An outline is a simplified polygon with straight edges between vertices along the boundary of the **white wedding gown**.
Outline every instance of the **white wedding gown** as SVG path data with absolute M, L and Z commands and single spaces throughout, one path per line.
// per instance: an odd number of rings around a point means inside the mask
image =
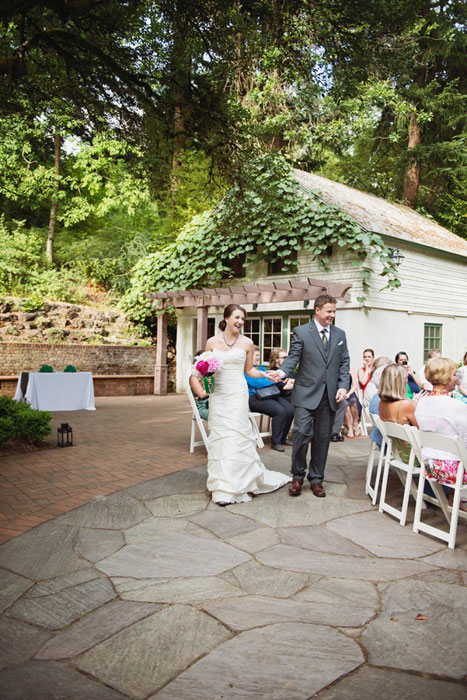
M 209 396 L 209 409 L 208 474 L 207 487 L 212 493 L 212 501 L 217 502 L 239 503 L 251 500 L 249 493 L 258 494 L 274 491 L 291 481 L 291 477 L 278 472 L 267 470 L 260 459 L 256 449 L 255 436 L 249 419 L 248 392 L 247 384 L 243 372 L 247 352 L 241 348 L 234 348 L 226 352 L 214 350 L 223 359 L 223 366 L 215 375 L 215 391 Z

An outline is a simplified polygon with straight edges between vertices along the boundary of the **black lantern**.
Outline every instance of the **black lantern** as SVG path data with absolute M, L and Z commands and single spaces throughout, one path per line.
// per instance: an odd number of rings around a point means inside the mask
M 67 423 L 62 423 L 60 427 L 57 430 L 57 445 L 60 447 L 66 447 L 73 446 L 73 431 L 71 426 Z
M 394 264 L 396 268 L 398 268 L 404 259 L 405 256 L 402 254 L 399 248 L 389 248 L 389 256 L 391 260 Z

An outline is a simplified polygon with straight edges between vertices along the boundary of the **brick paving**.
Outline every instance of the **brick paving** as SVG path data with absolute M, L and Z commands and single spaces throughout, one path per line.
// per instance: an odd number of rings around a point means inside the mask
M 30 453 L 4 456 L 0 464 L 0 544 L 50 519 L 87 503 L 96 498 L 160 476 L 207 463 L 205 448 L 197 447 L 193 455 L 189 453 L 189 439 L 191 427 L 191 411 L 186 397 L 182 395 L 155 396 L 145 395 L 130 397 L 96 397 L 96 411 L 53 412 L 52 433 L 46 440 L 54 447 Z M 69 422 L 73 428 L 75 446 L 64 449 L 55 447 L 57 427 L 61 422 Z

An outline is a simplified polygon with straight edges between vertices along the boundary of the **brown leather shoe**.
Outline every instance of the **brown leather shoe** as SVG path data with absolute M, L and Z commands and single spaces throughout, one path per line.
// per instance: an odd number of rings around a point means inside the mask
M 325 497 L 326 495 L 325 489 L 323 487 L 321 483 L 317 482 L 315 483 L 311 483 L 311 489 L 313 493 L 316 497 Z
M 298 478 L 293 478 L 293 479 L 289 488 L 289 495 L 292 496 L 299 496 L 301 492 L 303 482 L 304 481 Z

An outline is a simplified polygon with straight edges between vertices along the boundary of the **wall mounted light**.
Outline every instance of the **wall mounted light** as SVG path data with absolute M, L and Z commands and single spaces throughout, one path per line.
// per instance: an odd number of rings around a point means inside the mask
M 398 268 L 404 259 L 405 256 L 402 254 L 399 248 L 389 248 L 389 256 L 396 268 Z
M 253 311 L 256 311 L 258 307 L 258 304 L 257 303 L 253 303 L 252 307 Z
M 308 308 L 310 301 L 311 300 L 307 299 L 303 301 L 303 306 L 304 308 Z

